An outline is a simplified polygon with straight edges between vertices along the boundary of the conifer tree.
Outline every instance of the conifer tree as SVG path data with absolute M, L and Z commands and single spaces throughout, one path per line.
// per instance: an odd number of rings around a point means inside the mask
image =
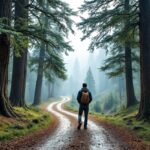
M 85 81 L 87 84 L 88 88 L 94 96 L 95 94 L 95 82 L 90 66 L 89 69 L 88 69 Z
M 17 45 L 21 45 L 19 47 L 15 46 L 14 45 L 13 60 L 13 66 L 12 79 L 10 97 L 10 101 L 13 106 L 16 106 L 25 107 L 25 94 L 26 80 L 27 62 L 28 43 L 27 37 L 26 39 L 24 36 L 24 39 L 18 39 L 17 37 L 16 41 Z M 28 9 L 26 9 L 26 7 L 28 4 L 28 0 L 16 0 L 15 3 L 15 23 L 14 27 L 17 32 L 18 32 L 21 30 L 27 30 L 28 26 Z M 21 46 L 23 42 L 24 42 L 23 46 Z M 15 54 L 18 53 L 18 56 Z
M 12 107 L 10 104 L 7 93 L 8 75 L 8 65 L 9 61 L 10 47 L 10 37 L 6 30 L 0 28 L 0 114 L 1 114 L 8 117 L 17 117 L 17 116 Z M 0 26 L 1 24 L 4 28 L 6 27 L 10 27 L 11 13 L 11 9 L 12 1 L 10 0 L 0 0 Z
M 135 47 L 133 46 L 139 46 L 137 45 L 138 41 L 137 39 L 138 19 L 138 14 L 137 10 L 138 6 L 136 0 L 131 3 L 129 0 L 115 1 L 107 1 L 92 0 L 88 1 L 85 1 L 85 2 L 81 8 L 81 12 L 86 12 L 90 13 L 88 18 L 83 18 L 82 22 L 80 24 L 79 22 L 79 27 L 83 32 L 84 33 L 83 40 L 91 36 L 92 38 L 89 48 L 90 51 L 92 51 L 96 48 L 104 47 L 105 48 L 107 53 L 111 54 L 109 58 L 107 59 L 106 60 L 107 65 L 104 65 L 104 67 L 102 67 L 102 70 L 110 70 L 110 71 L 109 75 L 112 77 L 118 75 L 119 75 L 124 72 L 125 72 L 126 75 L 127 107 L 134 105 L 137 102 L 135 97 L 133 85 L 132 68 L 131 48 Z

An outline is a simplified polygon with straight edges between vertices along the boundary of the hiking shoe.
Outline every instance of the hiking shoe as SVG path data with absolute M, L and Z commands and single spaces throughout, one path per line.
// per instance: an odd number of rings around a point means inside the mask
M 77 128 L 79 131 L 82 125 L 82 123 L 79 123 Z

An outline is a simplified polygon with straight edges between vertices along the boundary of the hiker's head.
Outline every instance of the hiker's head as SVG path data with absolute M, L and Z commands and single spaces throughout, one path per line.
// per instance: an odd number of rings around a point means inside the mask
M 86 82 L 85 84 L 84 82 L 82 86 L 84 87 L 82 88 L 84 88 L 88 87 L 87 86 Z

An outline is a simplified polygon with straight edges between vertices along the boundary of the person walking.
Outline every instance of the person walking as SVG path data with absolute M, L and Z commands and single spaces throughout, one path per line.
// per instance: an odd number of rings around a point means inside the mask
M 78 120 L 78 124 L 77 128 L 79 131 L 82 125 L 82 115 L 84 111 L 84 129 L 87 129 L 88 115 L 89 109 L 89 105 L 92 100 L 92 95 L 88 88 L 87 89 L 87 84 L 85 83 L 83 83 L 82 88 L 78 93 L 77 96 L 77 100 L 79 104 Z

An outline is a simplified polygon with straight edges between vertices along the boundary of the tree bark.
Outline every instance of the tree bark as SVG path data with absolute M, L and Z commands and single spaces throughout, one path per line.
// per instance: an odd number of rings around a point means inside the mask
M 15 56 L 15 52 L 14 51 L 13 60 L 13 67 L 12 80 L 10 96 L 10 99 L 13 106 L 17 106 L 24 107 L 25 105 L 25 94 L 26 78 L 27 60 L 27 48 L 22 48 L 24 49 L 19 49 L 20 54 L 21 56 L 19 57 Z M 15 29 L 19 31 L 22 27 L 22 22 L 23 20 L 25 25 L 24 25 L 27 30 L 28 18 L 28 10 L 24 8 L 28 4 L 28 0 L 17 0 L 15 3 Z M 13 50 L 16 51 L 16 50 L 17 49 Z M 22 21 L 21 20 L 22 18 Z
M 133 81 L 132 65 L 131 49 L 130 44 L 131 43 L 126 43 L 125 50 L 125 72 L 126 82 L 126 86 L 127 102 L 127 108 L 136 104 L 137 104 L 137 101 L 135 95 Z
M 17 116 L 9 102 L 7 90 L 8 76 L 8 65 L 9 61 L 10 43 L 10 39 L 9 35 L 5 33 L 1 33 L 0 36 L 0 113 L 5 116 L 10 117 L 15 117 Z M 0 18 L 5 18 L 5 21 L 3 21 L 4 24 L 9 25 L 10 25 L 11 13 L 11 0 L 0 0 Z
M 150 41 L 149 43 L 150 35 L 150 0 L 142 1 L 144 0 L 139 0 L 140 12 L 140 24 L 139 28 L 140 32 L 140 61 L 141 71 L 140 69 L 141 77 L 141 99 L 140 103 L 139 112 L 137 116 L 138 119 L 142 119 L 144 118 L 149 119 L 150 117 Z
M 13 106 L 17 106 L 24 107 L 25 105 L 25 93 L 26 77 L 26 67 L 27 51 L 26 51 L 21 55 L 23 56 L 19 57 L 14 56 L 13 67 L 12 79 L 11 90 L 10 97 L 11 103 Z
M 133 81 L 132 65 L 132 61 L 131 46 L 130 41 L 125 41 L 125 69 L 126 85 L 126 90 L 127 100 L 127 104 L 126 106 L 127 108 L 136 104 L 137 104 L 137 101 L 135 95 Z M 130 0 L 125 0 L 125 11 L 129 11 L 130 3 L 129 5 Z M 126 28 L 130 25 L 130 21 L 128 18 L 125 22 L 125 28 Z
M 35 89 L 35 92 L 33 105 L 39 105 L 41 100 L 41 91 L 42 87 L 43 75 L 43 66 L 44 62 L 45 50 L 45 42 L 44 44 L 42 41 L 41 46 L 39 57 L 39 63 L 37 77 Z

